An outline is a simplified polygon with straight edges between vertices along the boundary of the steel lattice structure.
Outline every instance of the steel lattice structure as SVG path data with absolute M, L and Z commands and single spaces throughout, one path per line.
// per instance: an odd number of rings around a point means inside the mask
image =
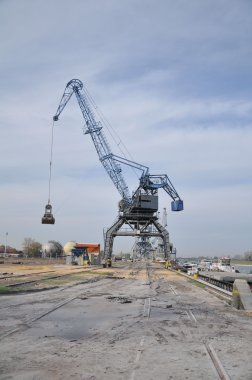
M 166 174 L 154 175 L 149 174 L 149 168 L 147 167 L 119 156 L 114 155 L 103 132 L 103 124 L 101 120 L 97 121 L 92 110 L 92 106 L 87 96 L 83 90 L 83 83 L 78 79 L 71 79 L 67 84 L 64 92 L 53 120 L 57 121 L 60 115 L 74 93 L 76 97 L 84 119 L 86 128 L 84 134 L 90 134 L 100 161 L 123 199 L 120 203 L 120 212 L 117 221 L 107 230 L 105 238 L 104 257 L 105 263 L 111 262 L 113 242 L 114 236 L 160 236 L 164 242 L 165 257 L 168 258 L 170 252 L 171 246 L 169 242 L 169 233 L 158 221 L 156 214 L 158 207 L 158 189 L 163 188 L 169 195 L 172 199 L 171 206 L 172 211 L 179 211 L 183 210 L 183 202 Z M 124 178 L 121 164 L 130 166 L 139 170 L 141 173 L 138 186 L 132 197 Z M 128 225 L 130 231 L 123 233 L 120 229 L 124 224 Z M 154 226 L 154 230 L 149 228 Z

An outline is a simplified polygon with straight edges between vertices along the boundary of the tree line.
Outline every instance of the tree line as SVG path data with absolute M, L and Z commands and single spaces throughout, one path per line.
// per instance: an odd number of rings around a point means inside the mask
M 234 257 L 234 259 L 236 259 L 248 261 L 252 261 L 252 250 L 249 250 L 243 253 L 244 254 L 236 255 Z
M 24 256 L 27 257 L 42 257 L 43 255 L 42 244 L 31 238 L 25 238 L 22 244 L 23 252 Z M 49 252 L 45 252 L 43 256 L 57 257 L 61 256 L 63 253 L 63 249 L 62 244 L 58 242 L 53 240 L 51 240 L 47 243 L 51 243 L 53 247 Z

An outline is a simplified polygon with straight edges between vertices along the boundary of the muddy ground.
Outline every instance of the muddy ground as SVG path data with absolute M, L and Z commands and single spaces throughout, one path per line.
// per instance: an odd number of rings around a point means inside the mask
M 175 273 L 165 270 L 162 265 L 149 262 L 122 262 L 112 268 L 80 273 L 77 282 L 68 279 L 49 289 L 32 293 L 28 290 L 0 296 L 0 379 L 19 379 L 32 380 L 53 379 L 118 380 L 123 379 L 133 380 L 202 379 L 206 380 L 223 379 L 252 380 L 252 345 L 252 319 L 243 312 L 233 309 L 230 305 L 191 281 Z

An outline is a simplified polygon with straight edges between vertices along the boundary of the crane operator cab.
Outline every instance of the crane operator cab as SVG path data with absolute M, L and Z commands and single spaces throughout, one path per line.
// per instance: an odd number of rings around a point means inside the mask
M 45 207 L 45 213 L 43 217 L 42 218 L 42 224 L 54 224 L 55 222 L 55 218 L 53 217 L 52 210 L 52 206 L 48 203 Z

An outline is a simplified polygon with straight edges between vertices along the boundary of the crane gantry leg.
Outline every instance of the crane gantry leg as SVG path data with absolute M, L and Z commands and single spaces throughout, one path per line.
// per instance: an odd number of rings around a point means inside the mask
M 111 266 L 112 253 L 113 249 L 113 241 L 116 236 L 155 237 L 160 237 L 163 239 L 164 253 L 165 261 L 169 260 L 171 252 L 172 246 L 169 240 L 169 233 L 166 229 L 162 224 L 158 222 L 158 218 L 154 215 L 138 214 L 125 213 L 119 216 L 115 223 L 107 230 L 105 237 L 104 251 L 103 266 Z M 128 229 L 121 230 L 122 225 L 127 225 Z
M 116 235 L 117 231 L 121 228 L 124 223 L 124 219 L 120 218 L 107 230 L 105 238 L 104 251 L 103 267 L 110 266 L 111 266 L 111 261 L 113 245 L 114 238 Z

